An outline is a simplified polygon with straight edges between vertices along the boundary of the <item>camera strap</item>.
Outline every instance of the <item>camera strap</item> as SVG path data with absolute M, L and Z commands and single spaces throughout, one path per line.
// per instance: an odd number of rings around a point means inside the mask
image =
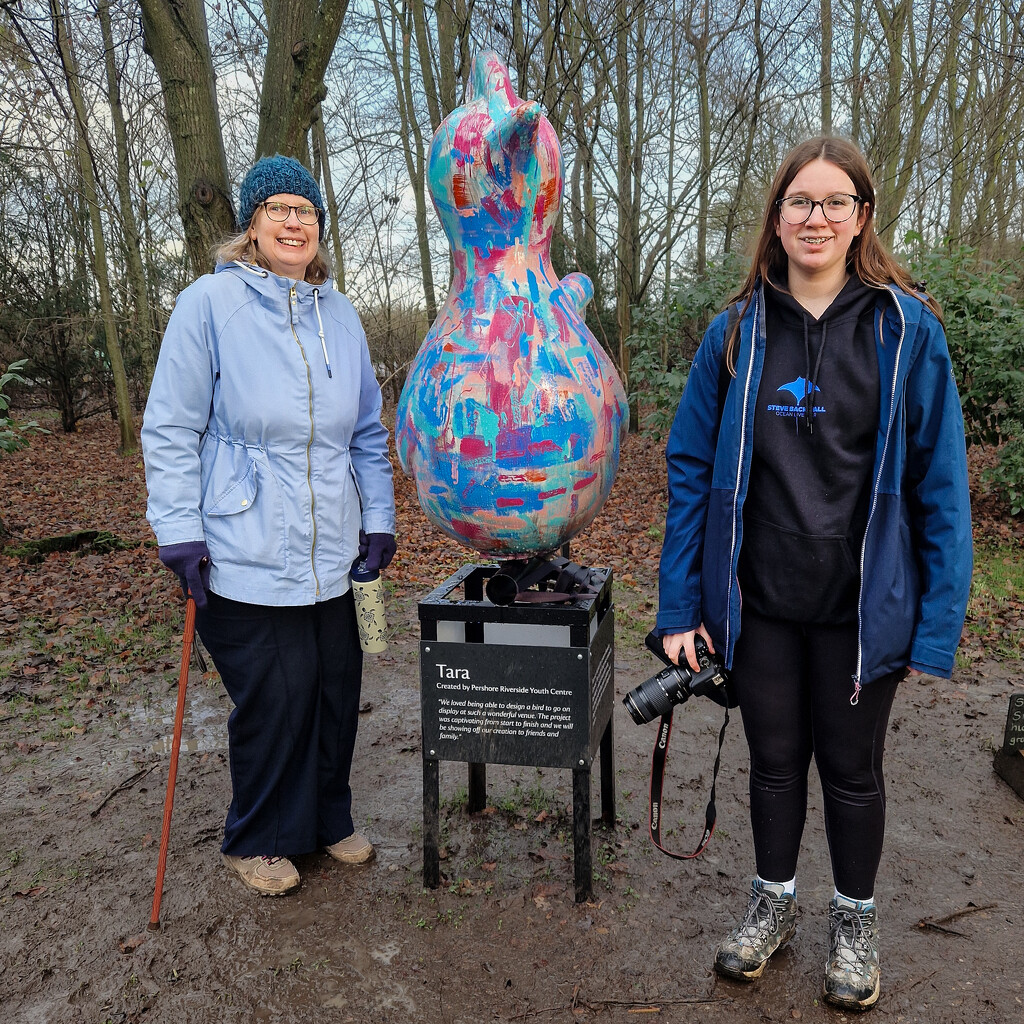
M 662 717 L 653 753 L 650 792 L 650 833 L 652 841 L 657 848 L 673 859 L 693 859 L 704 851 L 714 831 L 717 815 L 715 799 L 717 777 L 720 769 L 722 748 L 729 719 L 729 710 L 726 706 L 724 721 L 720 732 L 717 756 L 715 760 L 709 801 L 706 809 L 704 833 L 700 842 L 692 854 L 681 854 L 666 849 L 661 843 L 662 793 L 665 767 L 671 733 L 672 708 Z

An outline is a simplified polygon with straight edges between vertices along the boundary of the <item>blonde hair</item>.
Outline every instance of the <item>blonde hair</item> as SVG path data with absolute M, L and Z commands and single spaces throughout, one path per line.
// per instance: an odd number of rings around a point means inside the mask
M 846 139 L 825 136 L 809 139 L 795 147 L 784 159 L 767 194 L 761 227 L 749 272 L 739 290 L 729 301 L 742 303 L 741 314 L 751 301 L 758 278 L 777 287 L 788 264 L 788 258 L 776 229 L 779 215 L 777 203 L 803 166 L 815 160 L 825 160 L 848 174 L 863 205 L 865 220 L 860 234 L 854 237 L 847 255 L 847 269 L 870 287 L 885 288 L 892 283 L 917 298 L 942 321 L 941 307 L 932 297 L 920 294 L 909 273 L 892 256 L 878 237 L 874 229 L 875 190 L 867 162 L 857 146 Z M 738 321 L 726 343 L 724 355 L 730 372 L 734 373 L 739 327 Z
M 246 230 L 226 240 L 214 249 L 214 258 L 216 263 L 244 262 L 271 271 L 270 263 L 260 251 L 246 228 Z M 322 245 L 318 244 L 316 253 L 305 269 L 304 279 L 308 284 L 321 285 L 330 277 L 331 267 Z

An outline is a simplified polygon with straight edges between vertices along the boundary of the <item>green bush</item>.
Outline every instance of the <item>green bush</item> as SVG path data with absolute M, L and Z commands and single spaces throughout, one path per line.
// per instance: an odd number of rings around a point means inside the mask
M 682 279 L 675 282 L 672 302 L 667 305 L 661 301 L 647 303 L 636 312 L 636 331 L 629 337 L 630 357 L 630 403 L 638 409 L 641 429 L 660 439 L 669 429 L 685 383 L 693 356 L 708 325 L 715 315 L 724 308 L 727 298 L 735 293 L 746 271 L 743 260 L 733 254 L 727 254 L 718 262 L 709 264 L 706 276 L 698 279 Z
M 1024 441 L 1019 440 L 1024 422 L 1024 310 L 1017 300 L 1023 283 L 1012 263 L 980 264 L 975 249 L 964 246 L 945 252 L 933 252 L 911 262 L 912 270 L 942 307 L 951 356 L 962 402 L 968 444 L 991 444 L 999 447 L 997 465 L 984 474 L 998 489 L 1016 516 L 1024 509 Z
M 1015 426 L 1024 416 L 1024 310 L 1014 298 L 1022 285 L 1011 264 L 979 265 L 976 251 L 966 246 L 947 252 L 933 252 L 911 263 L 912 270 L 942 307 L 948 342 L 963 405 L 968 444 L 1001 444 L 1013 435 Z

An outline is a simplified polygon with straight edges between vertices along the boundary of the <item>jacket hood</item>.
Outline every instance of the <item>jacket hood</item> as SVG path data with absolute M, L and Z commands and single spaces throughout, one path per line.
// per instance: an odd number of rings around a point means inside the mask
M 886 295 L 884 290 L 872 287 L 853 274 L 822 315 L 816 318 L 805 309 L 788 290 L 788 280 L 784 279 L 777 284 L 768 281 L 766 289 L 777 308 L 779 314 L 786 326 L 798 326 L 801 330 L 806 323 L 811 327 L 825 323 L 832 327 L 848 320 L 856 320 L 870 305 L 885 301 Z
M 322 300 L 323 296 L 333 290 L 333 280 L 329 277 L 321 284 L 314 285 L 304 281 L 298 281 L 278 275 L 261 267 L 239 261 L 217 264 L 214 274 L 227 274 L 243 282 L 264 297 L 274 302 L 287 303 L 289 292 L 294 288 L 298 302 L 312 301 L 314 294 L 318 294 Z

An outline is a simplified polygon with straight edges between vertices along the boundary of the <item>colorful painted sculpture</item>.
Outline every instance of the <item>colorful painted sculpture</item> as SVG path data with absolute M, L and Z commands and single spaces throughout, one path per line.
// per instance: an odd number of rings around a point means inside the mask
M 465 103 L 451 112 L 435 133 L 429 153 L 429 183 L 433 201 L 453 252 L 454 274 L 447 300 L 413 362 L 397 409 L 396 439 L 402 467 L 414 479 L 421 505 L 432 522 L 464 544 L 492 557 L 515 558 L 550 552 L 588 526 L 605 502 L 617 471 L 620 442 L 629 422 L 625 392 L 612 364 L 584 322 L 583 309 L 594 293 L 589 278 L 574 272 L 559 281 L 550 261 L 550 246 L 562 193 L 563 169 L 559 139 L 537 103 L 520 101 L 511 87 L 507 69 L 492 52 L 476 57 Z

